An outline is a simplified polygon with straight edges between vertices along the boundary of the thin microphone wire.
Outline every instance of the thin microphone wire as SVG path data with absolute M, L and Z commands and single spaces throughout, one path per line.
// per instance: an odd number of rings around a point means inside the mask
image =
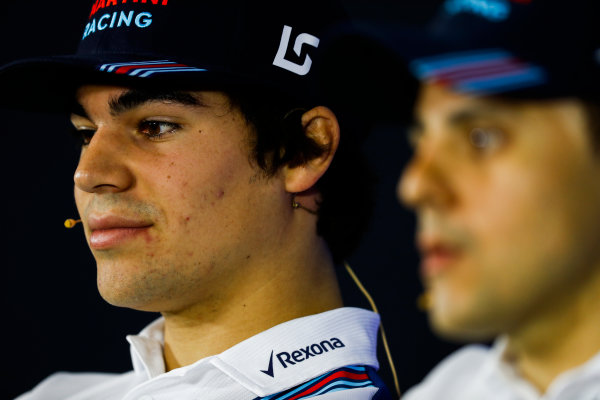
M 383 322 L 380 322 L 380 332 L 382 337 L 382 341 L 390 367 L 392 374 L 394 382 L 395 389 L 397 394 L 400 399 L 401 395 L 401 392 L 394 363 L 391 354 L 383 325 Z M 379 314 L 378 310 L 374 301 L 366 289 L 356 275 L 348 263 L 345 260 L 344 265 L 348 273 L 351 277 L 357 286 L 366 298 L 370 304 L 372 309 L 375 313 Z

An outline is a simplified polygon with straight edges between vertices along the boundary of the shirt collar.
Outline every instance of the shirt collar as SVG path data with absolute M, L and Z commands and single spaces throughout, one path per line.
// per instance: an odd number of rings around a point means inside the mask
M 519 397 L 525 400 L 535 400 L 539 399 L 540 395 L 539 391 L 531 384 L 520 376 L 517 370 L 506 360 L 506 353 L 508 345 L 508 338 L 505 336 L 501 336 L 495 341 L 491 351 L 490 357 L 484 368 L 490 388 L 495 391 L 501 391 L 501 388 L 518 393 Z
M 492 347 L 488 358 L 481 371 L 482 376 L 490 390 L 499 390 L 507 385 L 524 399 L 538 399 L 543 396 L 535 387 L 523 378 L 520 375 L 511 363 L 506 360 L 506 352 L 508 344 L 508 339 L 505 335 L 497 338 Z M 570 370 L 564 372 L 555 378 L 544 395 L 544 398 L 558 398 L 559 393 L 576 387 L 584 390 L 583 386 L 587 386 L 588 382 L 592 382 L 595 388 L 600 377 L 600 352 L 583 364 Z
M 212 364 L 249 389 L 261 396 L 279 392 L 297 385 L 321 374 L 343 366 L 359 364 L 378 368 L 376 354 L 377 332 L 379 324 L 379 316 L 372 312 L 356 308 L 342 308 L 318 314 L 292 320 L 276 326 L 232 347 L 211 360 Z
M 600 396 L 600 389 L 598 383 L 600 379 L 600 351 L 597 354 L 585 363 L 577 367 L 562 373 L 553 381 L 548 390 L 547 394 L 557 394 L 568 391 L 575 383 L 583 391 L 586 387 L 595 386 L 594 392 L 596 396 Z
M 241 342 L 220 354 L 206 358 L 182 369 L 189 370 L 208 362 L 249 390 L 260 396 L 264 396 L 288 389 L 326 372 L 345 366 L 358 364 L 378 368 L 376 353 L 377 335 L 379 316 L 373 312 L 357 308 L 346 307 L 292 320 L 269 329 Z M 148 326 L 139 335 L 131 335 L 126 338 L 131 345 L 132 360 L 135 371 L 150 379 L 165 372 L 163 353 L 164 335 L 163 337 L 164 320 L 160 318 Z
M 144 376 L 148 379 L 152 378 L 166 372 L 163 354 L 164 336 L 164 318 L 159 318 L 147 326 L 137 335 L 128 335 L 126 338 L 130 345 L 130 349 L 134 371 L 138 374 Z

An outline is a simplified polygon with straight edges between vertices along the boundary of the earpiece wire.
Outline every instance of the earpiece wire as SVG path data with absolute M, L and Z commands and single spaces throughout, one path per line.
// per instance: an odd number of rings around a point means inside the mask
M 392 374 L 394 382 L 395 389 L 397 394 L 400 399 L 401 395 L 401 392 L 396 371 L 392 356 L 389 347 L 382 321 L 380 323 L 380 330 L 382 341 L 388 361 Z M 366 298 L 370 304 L 372 309 L 375 313 L 379 314 L 378 310 L 374 301 L 369 293 L 359 279 L 350 266 L 348 262 L 344 261 L 344 265 L 348 273 L 351 277 L 357 286 Z

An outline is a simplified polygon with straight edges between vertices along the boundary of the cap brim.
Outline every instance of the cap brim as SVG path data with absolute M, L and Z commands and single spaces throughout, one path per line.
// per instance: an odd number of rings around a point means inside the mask
M 529 54 L 517 54 L 500 46 L 492 45 L 476 45 L 467 41 L 456 41 L 425 28 L 398 27 L 393 25 L 373 25 L 365 24 L 361 27 L 365 35 L 377 41 L 395 56 L 398 61 L 404 63 L 408 72 L 421 82 L 433 82 L 445 85 L 457 92 L 477 96 L 498 96 L 522 99 L 540 99 L 568 95 L 569 91 L 554 80 L 551 72 L 539 63 L 529 61 L 530 58 L 536 59 Z
M 97 58 L 76 56 L 53 56 L 55 57 L 36 58 L 17 61 L 0 68 L 0 84 L 3 94 L 0 100 L 0 106 L 5 108 L 24 109 L 32 111 L 63 112 L 72 110 L 75 93 L 80 86 L 91 84 L 135 87 L 149 85 L 156 89 L 163 85 L 171 89 L 201 90 L 224 89 L 230 86 L 250 85 L 259 84 L 248 77 L 237 76 L 222 70 L 191 67 L 183 61 L 168 61 L 176 65 L 185 64 L 187 68 L 179 70 L 174 68 L 168 73 L 152 73 L 140 68 L 137 75 L 102 71 L 99 66 L 127 64 L 135 63 L 129 55 L 126 61 L 118 56 Z

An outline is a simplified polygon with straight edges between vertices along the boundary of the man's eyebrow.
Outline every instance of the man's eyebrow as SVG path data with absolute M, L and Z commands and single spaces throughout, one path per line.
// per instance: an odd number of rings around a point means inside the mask
M 495 103 L 491 103 L 489 104 L 484 104 L 466 108 L 455 112 L 448 116 L 448 122 L 453 125 L 460 125 L 478 119 L 489 117 L 498 117 L 506 114 L 506 109 L 499 104 Z
M 509 107 L 505 103 L 498 101 L 487 101 L 479 104 L 471 104 L 450 113 L 445 119 L 448 126 L 461 127 L 485 118 L 502 118 L 515 114 L 508 114 L 515 108 Z M 426 129 L 426 124 L 420 114 L 415 110 L 411 123 L 406 130 L 408 136 L 413 138 L 424 133 Z
M 90 119 L 87 113 L 84 108 L 78 101 L 74 101 L 72 105 L 71 106 L 71 114 L 72 114 L 83 117 L 89 120 L 91 120 Z
M 115 116 L 131 110 L 147 103 L 154 102 L 173 103 L 187 106 L 202 107 L 206 107 L 206 103 L 203 103 L 199 95 L 194 95 L 188 92 L 182 91 L 158 91 L 135 89 L 130 89 L 123 93 L 117 97 L 110 100 L 109 105 L 111 115 Z

